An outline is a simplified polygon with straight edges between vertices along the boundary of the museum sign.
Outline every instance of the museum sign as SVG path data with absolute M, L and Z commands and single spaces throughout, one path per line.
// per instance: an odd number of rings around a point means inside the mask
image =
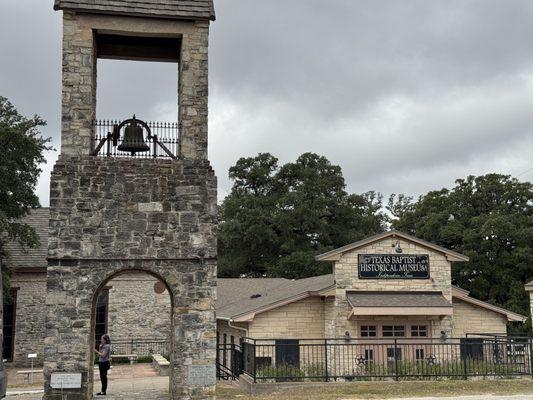
M 360 254 L 358 258 L 358 273 L 359 279 L 429 279 L 429 255 L 393 254 Z

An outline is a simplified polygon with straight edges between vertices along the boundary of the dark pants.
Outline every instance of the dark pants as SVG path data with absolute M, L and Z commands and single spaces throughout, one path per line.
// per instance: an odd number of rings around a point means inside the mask
M 109 360 L 104 362 L 99 362 L 99 367 L 100 377 L 102 388 L 101 392 L 106 394 L 108 381 L 107 377 L 107 373 L 110 368 L 110 364 Z

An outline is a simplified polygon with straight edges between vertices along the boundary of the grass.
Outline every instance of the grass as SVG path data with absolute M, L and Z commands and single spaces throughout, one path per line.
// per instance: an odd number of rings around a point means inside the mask
M 341 383 L 331 383 L 320 386 L 294 388 L 271 394 L 249 396 L 233 386 L 224 383 L 217 386 L 217 400 L 228 400 L 232 399 L 275 400 L 283 399 L 300 400 L 336 400 L 340 398 L 345 399 L 380 399 L 430 396 L 441 397 L 450 397 L 464 395 L 479 395 L 492 394 L 496 395 L 533 394 L 533 380 L 522 378 L 521 379 L 503 380 L 450 381 L 373 382 Z

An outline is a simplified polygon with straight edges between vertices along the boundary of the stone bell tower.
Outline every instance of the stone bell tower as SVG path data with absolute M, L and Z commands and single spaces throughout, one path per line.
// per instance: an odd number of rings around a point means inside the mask
M 216 179 L 207 159 L 208 55 L 209 24 L 214 18 L 213 0 L 55 0 L 55 10 L 63 10 L 63 69 L 61 153 L 52 173 L 50 197 L 50 230 L 46 303 L 47 313 L 45 348 L 45 400 L 89 400 L 93 394 L 95 307 L 98 294 L 108 281 L 118 274 L 129 271 L 144 271 L 155 276 L 165 283 L 171 298 L 170 399 L 200 399 L 213 398 L 215 383 L 216 324 L 214 312 L 216 277 Z M 175 62 L 178 85 L 178 120 L 174 148 L 164 143 L 153 127 L 134 119 L 110 127 L 104 136 L 95 136 L 97 58 Z M 144 145 L 123 152 L 131 147 L 132 131 Z M 139 110 L 133 110 L 138 118 L 143 120 Z

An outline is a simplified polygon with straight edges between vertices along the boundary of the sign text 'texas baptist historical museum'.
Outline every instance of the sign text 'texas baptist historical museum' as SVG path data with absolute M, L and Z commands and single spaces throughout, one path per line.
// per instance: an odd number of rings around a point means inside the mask
M 359 279 L 429 279 L 429 255 L 424 255 L 398 254 L 394 255 L 388 254 L 360 254 L 358 258 L 358 273 Z

